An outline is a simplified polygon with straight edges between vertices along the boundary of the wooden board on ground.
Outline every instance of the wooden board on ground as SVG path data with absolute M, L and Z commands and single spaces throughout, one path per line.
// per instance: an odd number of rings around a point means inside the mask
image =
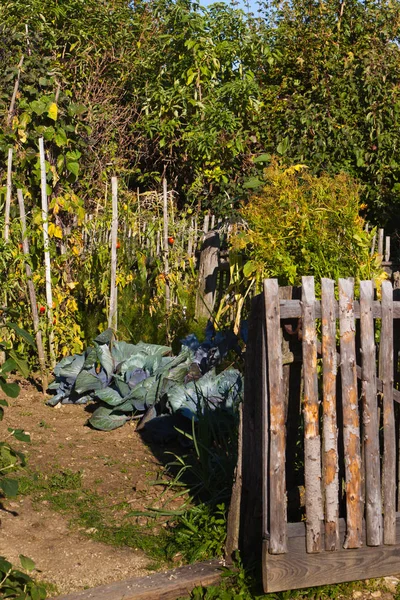
M 180 597 L 188 596 L 195 587 L 200 586 L 206 587 L 219 582 L 221 578 L 221 569 L 226 563 L 221 559 L 202 562 L 178 568 L 165 572 L 126 580 L 59 597 L 55 600 L 175 600 Z

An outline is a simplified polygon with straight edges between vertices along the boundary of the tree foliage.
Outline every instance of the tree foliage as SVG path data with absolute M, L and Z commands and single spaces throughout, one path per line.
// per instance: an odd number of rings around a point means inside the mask
M 102 185 L 112 172 L 124 177 L 128 189 L 156 187 L 164 170 L 183 202 L 222 209 L 246 194 L 243 184 L 256 170 L 252 159 L 262 153 L 279 154 L 290 163 L 306 163 L 315 174 L 347 172 L 361 183 L 370 214 L 382 222 L 399 212 L 399 88 L 397 80 L 400 52 L 397 41 L 400 21 L 400 2 L 394 0 L 333 2 L 329 0 L 309 3 L 302 0 L 265 4 L 257 17 L 220 2 L 205 9 L 190 0 L 139 0 L 133 4 L 123 0 L 66 0 L 61 3 L 50 3 L 45 0 L 9 0 L 1 5 L 0 54 L 3 64 L 0 82 L 0 115 L 5 125 L 0 141 L 3 157 L 11 144 L 18 149 L 21 178 L 33 185 L 37 168 L 37 136 L 44 135 L 49 147 L 50 159 L 48 178 L 53 194 L 69 189 L 84 199 L 87 207 L 103 194 Z M 11 122 L 6 127 L 15 80 L 19 77 L 19 88 Z

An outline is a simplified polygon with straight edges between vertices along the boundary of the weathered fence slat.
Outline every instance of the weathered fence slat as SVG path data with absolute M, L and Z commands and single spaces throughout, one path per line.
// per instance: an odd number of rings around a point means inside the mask
M 383 457 L 383 481 L 384 517 L 384 543 L 388 545 L 396 544 L 396 440 L 393 398 L 393 382 L 394 376 L 393 353 L 393 290 L 390 281 L 383 281 L 381 291 L 382 307 L 381 340 L 380 352 L 382 357 L 383 405 L 384 444 Z
M 363 409 L 365 477 L 366 530 L 366 537 L 367 545 L 378 546 L 382 544 L 382 513 L 380 467 L 379 437 L 376 378 L 376 351 L 374 337 L 374 322 L 372 314 L 372 307 L 374 295 L 373 281 L 360 281 L 360 305 L 362 372 L 362 387 Z
M 319 430 L 318 374 L 317 376 L 317 340 L 315 322 L 315 294 L 313 277 L 302 277 L 302 285 L 303 357 L 304 396 L 303 410 L 304 418 L 304 452 L 306 519 L 306 538 L 307 552 L 321 552 L 321 527 L 323 519 L 321 484 L 321 446 Z
M 263 538 L 266 539 L 269 535 L 268 531 L 269 527 L 268 521 L 269 509 L 269 500 L 268 496 L 269 492 L 269 479 L 268 475 L 269 463 L 269 409 L 268 388 L 267 365 L 267 357 L 268 353 L 267 348 L 267 334 L 265 322 L 263 319 L 262 332 L 262 366 L 263 370 L 262 375 L 262 458 L 262 476 L 263 486 L 262 493 L 263 515 Z
M 361 473 L 360 435 L 357 386 L 355 343 L 355 328 L 353 304 L 354 300 L 354 281 L 347 279 L 339 279 L 339 314 L 340 336 L 341 369 L 343 416 L 343 432 L 345 459 L 346 498 L 347 520 L 347 534 L 344 544 L 344 548 L 359 548 L 362 544 Z
M 323 477 L 325 500 L 325 550 L 330 551 L 339 549 L 339 481 L 338 474 L 339 468 L 338 459 L 337 436 L 338 438 L 336 407 L 336 388 L 337 366 L 336 339 L 336 326 L 334 280 L 323 278 L 321 282 L 322 337 L 323 371 Z
M 270 489 L 270 537 L 269 550 L 271 554 L 281 554 L 287 552 L 287 511 L 285 467 L 285 415 L 282 382 L 283 378 L 279 302 L 279 291 L 277 279 L 264 280 L 265 308 L 268 349 L 269 390 L 270 406 L 270 467 L 269 471 Z

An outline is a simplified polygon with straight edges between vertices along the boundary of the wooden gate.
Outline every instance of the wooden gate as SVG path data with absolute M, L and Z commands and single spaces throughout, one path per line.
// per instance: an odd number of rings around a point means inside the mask
M 395 512 L 398 505 L 398 463 L 399 413 L 393 401 L 400 402 L 400 392 L 394 388 L 398 379 L 398 330 L 395 319 L 400 319 L 400 302 L 394 301 L 391 282 L 382 283 L 380 299 L 376 301 L 373 281 L 360 281 L 355 301 L 353 279 L 340 279 L 336 290 L 334 281 L 324 278 L 319 284 L 317 302 L 314 278 L 304 276 L 299 299 L 288 298 L 288 289 L 279 289 L 277 279 L 264 280 L 264 297 L 260 298 L 250 326 L 244 409 L 243 474 L 245 514 L 242 518 L 242 530 L 252 538 L 251 528 L 245 528 L 252 518 L 262 530 L 262 562 L 265 593 L 400 573 L 400 514 Z M 261 519 L 257 514 L 257 498 L 252 483 L 262 497 Z M 246 474 L 246 465 L 253 464 L 253 472 Z M 263 466 L 254 477 L 257 461 Z

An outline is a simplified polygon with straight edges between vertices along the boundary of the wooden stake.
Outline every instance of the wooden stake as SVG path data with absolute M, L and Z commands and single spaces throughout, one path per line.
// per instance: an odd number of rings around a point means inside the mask
M 382 284 L 382 321 L 380 353 L 382 357 L 382 370 L 381 375 L 383 382 L 383 414 L 384 436 L 383 477 L 384 523 L 384 543 L 390 545 L 396 544 L 396 433 L 393 400 L 393 386 L 394 372 L 393 355 L 397 356 L 393 351 L 394 336 L 393 331 L 393 295 L 392 284 L 385 280 Z
M 24 61 L 24 56 L 23 54 L 18 65 L 18 68 L 17 77 L 15 81 L 14 88 L 7 117 L 7 127 L 11 127 L 14 113 L 16 99 L 19 87 L 20 78 L 22 66 Z
M 374 324 L 372 309 L 374 294 L 373 281 L 360 281 L 360 311 L 361 333 L 362 380 L 363 413 L 364 435 L 365 480 L 366 526 L 366 537 L 368 546 L 379 546 L 382 542 L 382 513 L 380 467 L 379 432 L 377 413 L 376 355 L 374 336 Z
M 29 261 L 29 241 L 27 235 L 26 218 L 23 194 L 21 189 L 18 189 L 17 192 L 20 214 L 23 253 L 26 259 L 25 262 L 25 268 L 27 279 L 27 284 L 30 302 L 34 329 L 36 340 L 37 349 L 42 382 L 42 390 L 44 394 L 48 386 L 48 382 L 46 365 L 47 361 L 46 353 L 43 345 L 42 332 L 40 328 L 40 323 L 38 311 L 36 294 L 32 279 L 32 273 Z
M 303 338 L 302 344 L 303 354 L 304 396 L 304 453 L 306 516 L 306 544 L 308 553 L 321 552 L 321 527 L 323 519 L 321 484 L 321 444 L 319 430 L 319 413 L 318 390 L 317 361 L 317 340 L 315 322 L 315 294 L 313 277 L 302 277 L 302 304 Z
M 343 432 L 345 460 L 346 492 L 347 522 L 347 530 L 344 548 L 359 548 L 362 544 L 362 508 L 360 436 L 355 346 L 354 297 L 354 281 L 349 279 L 339 279 L 339 313 L 341 369 L 343 415 Z
M 10 215 L 10 211 L 12 194 L 12 171 L 13 149 L 9 148 L 8 152 L 7 169 L 6 197 L 5 208 L 5 219 L 4 238 L 5 242 L 9 240 Z
M 51 368 L 54 368 L 56 361 L 54 347 L 53 314 L 52 304 L 53 304 L 52 294 L 51 273 L 51 266 L 49 246 L 48 221 L 48 211 L 47 188 L 46 173 L 45 160 L 44 143 L 43 138 L 39 138 L 40 165 L 41 175 L 41 192 L 42 214 L 43 237 L 44 243 L 45 278 L 46 288 L 47 315 L 48 319 L 49 343 L 49 348 Z
M 336 317 L 334 287 L 334 280 L 323 278 L 321 282 L 322 337 L 323 371 L 323 476 L 325 499 L 325 550 L 332 551 L 339 549 L 339 508 L 338 447 L 337 443 L 338 431 L 337 426 L 336 393 L 337 362 L 336 349 Z
M 285 410 L 283 393 L 282 348 L 281 343 L 280 310 L 278 281 L 274 279 L 266 279 L 264 283 L 264 290 L 267 338 L 270 411 L 270 460 L 269 464 L 270 502 L 270 541 L 269 550 L 271 554 L 282 554 L 287 552 L 287 507 L 285 467 L 286 445 Z
M 163 239 L 164 243 L 164 266 L 165 288 L 165 301 L 166 313 L 168 314 L 170 310 L 170 295 L 169 272 L 169 262 L 168 257 L 169 253 L 168 240 L 168 229 L 169 225 L 168 218 L 168 201 L 167 180 L 165 176 L 163 178 L 163 226 L 164 230 L 163 231 L 164 235 Z
M 112 216 L 111 239 L 111 272 L 110 295 L 108 326 L 116 332 L 117 328 L 117 287 L 116 283 L 117 261 L 117 247 L 118 225 L 118 182 L 117 177 L 112 177 Z

